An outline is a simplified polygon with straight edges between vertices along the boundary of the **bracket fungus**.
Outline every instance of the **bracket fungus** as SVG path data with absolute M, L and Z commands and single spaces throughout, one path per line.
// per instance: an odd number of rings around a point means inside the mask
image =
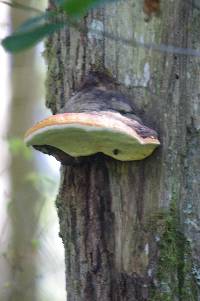
M 75 158 L 88 156 L 98 153 L 102 153 L 120 161 L 142 160 L 151 154 L 158 145 L 160 144 L 155 131 L 145 126 L 142 122 L 134 113 L 132 108 L 123 94 L 113 89 L 111 82 L 108 84 L 102 82 L 102 80 L 93 81 L 92 86 L 90 78 L 90 85 L 87 84 L 71 98 L 64 109 L 63 113 L 53 115 L 39 122 L 27 131 L 25 135 L 25 141 L 28 146 L 32 146 L 46 153 L 51 154 L 51 151 L 45 151 L 44 149 L 49 147 L 63 154 L 64 153 Z

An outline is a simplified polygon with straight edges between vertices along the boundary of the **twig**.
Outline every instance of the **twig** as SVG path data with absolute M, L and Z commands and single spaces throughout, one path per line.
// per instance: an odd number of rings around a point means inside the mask
M 2 0 L 0 0 L 0 3 L 5 4 L 13 8 L 20 9 L 28 11 L 32 11 L 38 13 L 42 13 L 44 12 L 36 8 L 22 4 L 19 3 L 14 1 L 10 2 Z

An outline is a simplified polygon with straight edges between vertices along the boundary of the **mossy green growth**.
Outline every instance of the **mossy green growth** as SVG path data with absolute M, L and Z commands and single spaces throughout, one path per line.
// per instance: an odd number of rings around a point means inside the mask
M 179 213 L 176 202 L 173 201 L 170 208 L 168 213 L 164 213 L 162 216 L 162 222 L 164 222 L 162 232 L 162 236 L 159 242 L 159 256 L 155 286 L 152 288 L 150 301 L 173 301 L 177 300 L 182 301 L 198 301 L 198 286 L 192 272 L 193 263 L 192 262 L 191 249 L 189 243 L 181 231 L 180 226 L 180 222 Z

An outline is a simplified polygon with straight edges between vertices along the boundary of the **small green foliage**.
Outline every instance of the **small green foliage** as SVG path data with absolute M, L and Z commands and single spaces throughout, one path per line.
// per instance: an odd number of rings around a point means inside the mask
M 57 24 L 46 24 L 33 29 L 33 30 L 21 33 L 16 33 L 4 39 L 2 43 L 3 47 L 8 51 L 15 53 L 24 50 L 33 46 L 40 41 L 45 37 L 51 34 L 57 30 L 61 26 Z
M 8 140 L 9 146 L 10 151 L 12 156 L 17 156 L 19 155 L 23 157 L 24 159 L 29 160 L 32 158 L 32 154 L 31 150 L 27 148 L 22 139 L 15 137 L 12 138 Z
M 31 242 L 31 246 L 33 250 L 38 250 L 40 246 L 40 241 L 37 239 L 32 239 Z
M 38 16 L 30 19 L 23 23 L 17 31 L 11 35 L 2 40 L 2 44 L 3 46 L 7 51 L 15 53 L 31 47 L 33 46 L 44 38 L 53 33 L 65 25 L 62 23 L 48 23 L 48 19 L 50 15 L 46 13 L 43 14 Z
M 52 13 L 46 12 L 44 13 L 42 13 L 34 17 L 30 18 L 21 24 L 20 26 L 16 31 L 16 33 L 21 33 L 29 31 L 27 30 L 32 30 L 32 29 L 45 24 L 50 18 L 52 15 Z
M 66 13 L 71 17 L 81 16 L 82 15 L 86 14 L 87 10 L 91 8 L 92 7 L 99 5 L 106 2 L 113 1 L 114 0 L 83 0 L 69 0 L 67 1 L 60 1 L 64 3 L 61 4 L 61 6 Z
M 86 14 L 87 10 L 92 7 L 96 5 L 101 4 L 109 1 L 101 0 L 58 0 L 54 2 L 56 3 L 58 9 L 53 12 L 45 12 L 33 18 L 28 19 L 25 23 L 22 24 L 18 30 L 11 35 L 2 40 L 2 44 L 5 49 L 10 52 L 15 53 L 24 50 L 33 46 L 39 42 L 44 38 L 52 34 L 62 28 L 66 24 L 62 23 L 54 23 L 53 20 L 52 15 L 57 15 L 61 8 L 67 15 L 69 24 L 71 19 L 72 18 Z M 22 5 L 17 2 L 13 2 L 11 3 L 7 1 L 0 1 L 3 3 L 15 8 L 19 8 L 24 10 L 28 10 L 36 12 L 41 12 L 33 7 Z M 108 0 L 113 1 L 115 0 Z

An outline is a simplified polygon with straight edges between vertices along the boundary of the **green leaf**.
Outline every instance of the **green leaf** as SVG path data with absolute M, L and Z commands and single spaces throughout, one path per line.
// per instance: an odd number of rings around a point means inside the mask
M 100 2 L 97 0 L 68 0 L 62 5 L 65 11 L 71 16 L 75 16 L 84 14 L 89 8 L 96 4 L 96 2 Z
M 21 24 L 19 28 L 15 31 L 18 32 L 23 32 L 34 29 L 34 28 L 39 26 L 42 25 L 46 24 L 46 21 L 48 21 L 51 15 L 50 13 L 46 12 L 41 14 L 40 14 L 34 17 L 30 18 Z
M 106 2 L 116 1 L 114 0 L 77 0 L 69 0 L 67 1 L 63 1 L 63 5 L 62 3 L 61 6 L 69 16 L 74 17 L 78 16 L 83 15 L 87 12 L 88 9 L 97 5 L 102 4 L 105 2 L 108 3 Z
M 11 52 L 15 53 L 26 49 L 33 46 L 43 39 L 57 30 L 61 28 L 61 24 L 44 24 L 46 25 L 39 26 L 35 28 L 32 30 L 25 32 L 17 32 L 12 35 L 5 38 L 2 42 L 3 47 L 8 51 Z
M 2 44 L 5 49 L 10 52 L 15 53 L 24 50 L 33 46 L 46 37 L 52 34 L 64 26 L 64 23 L 53 23 L 49 22 L 49 17 L 55 14 L 54 12 L 48 12 L 39 15 L 24 22 L 16 32 L 2 40 Z M 106 2 L 117 1 L 115 0 L 56 0 L 56 3 L 66 12 L 69 17 L 76 17 L 80 15 L 85 14 L 87 10 L 95 5 L 102 4 L 100 3 Z M 33 9 L 31 8 L 20 4 L 16 2 L 11 3 L 7 1 L 0 1 L 11 6 L 26 9 Z
M 47 22 L 49 18 L 53 14 L 45 13 L 27 20 L 18 28 L 18 30 L 11 35 L 2 40 L 2 44 L 5 49 L 10 52 L 15 53 L 26 49 L 33 46 L 44 38 L 58 30 L 64 26 L 64 23 L 51 23 Z

